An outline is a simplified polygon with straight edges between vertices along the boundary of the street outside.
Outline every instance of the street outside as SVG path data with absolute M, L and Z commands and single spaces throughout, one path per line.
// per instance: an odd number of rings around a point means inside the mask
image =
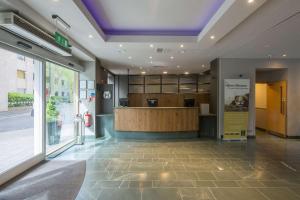
M 13 109 L 9 111 L 4 112 L 0 112 L 0 144 L 1 148 L 0 155 L 0 173 L 25 160 L 31 158 L 34 154 L 34 118 L 35 117 L 31 116 L 32 108 L 28 107 L 23 108 L 19 108 Z M 62 125 L 60 144 L 55 145 L 47 146 L 47 150 L 50 151 L 74 138 L 73 123 L 73 104 L 62 103 L 58 108 L 60 111 L 63 122 L 63 127 Z

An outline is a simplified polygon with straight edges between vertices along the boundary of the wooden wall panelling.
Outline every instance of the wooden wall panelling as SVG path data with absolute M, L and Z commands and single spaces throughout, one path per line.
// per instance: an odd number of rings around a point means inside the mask
M 115 108 L 115 130 L 120 131 L 130 131 L 153 132 L 179 132 L 198 131 L 199 127 L 199 119 L 198 121 L 199 109 L 197 108 Z

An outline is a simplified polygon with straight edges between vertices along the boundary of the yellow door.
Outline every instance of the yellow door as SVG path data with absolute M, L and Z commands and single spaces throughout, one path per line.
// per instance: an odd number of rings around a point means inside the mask
M 267 127 L 269 132 L 276 134 L 283 137 L 286 137 L 286 113 L 287 107 L 286 109 L 287 103 L 287 86 L 286 81 L 281 81 L 273 83 L 269 83 L 267 89 Z

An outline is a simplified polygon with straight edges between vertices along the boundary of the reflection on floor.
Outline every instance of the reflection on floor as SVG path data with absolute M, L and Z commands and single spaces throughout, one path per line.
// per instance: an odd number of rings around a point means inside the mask
M 246 142 L 221 142 L 201 139 L 191 141 L 187 140 L 149 141 L 117 140 L 113 139 L 88 141 L 85 146 L 77 146 L 68 150 L 56 159 L 87 159 L 87 170 L 85 180 L 77 199 L 82 200 L 94 199 L 109 200 L 188 200 L 205 199 L 228 200 L 241 199 L 245 200 L 288 199 L 286 200 L 300 199 L 300 140 L 291 140 L 278 138 L 273 136 L 266 135 L 255 139 L 250 139 Z

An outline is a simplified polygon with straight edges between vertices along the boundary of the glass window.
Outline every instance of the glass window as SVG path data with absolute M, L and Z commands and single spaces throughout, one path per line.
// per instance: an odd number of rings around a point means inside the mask
M 178 93 L 178 85 L 162 85 L 162 93 Z
M 19 62 L 25 60 L 25 57 L 10 51 L 0 48 L 0 119 L 0 174 L 14 167 L 19 165 L 23 162 L 36 156 L 42 153 L 42 115 L 41 111 L 42 101 L 42 83 L 40 78 L 42 67 L 42 63 L 37 59 L 34 63 L 32 58 L 26 57 L 29 62 Z M 26 74 L 31 78 L 36 73 L 36 81 L 30 78 L 26 79 Z
M 161 85 L 146 85 L 145 88 L 145 93 L 161 93 Z
M 174 75 L 164 75 L 166 76 L 162 76 L 162 84 L 178 84 L 178 76 Z
M 69 69 L 49 62 L 47 62 L 46 65 L 46 89 L 47 93 L 46 98 L 46 145 L 47 154 L 51 153 L 59 148 L 64 146 L 69 143 L 75 140 L 74 130 L 73 123 L 75 117 L 78 112 L 78 72 Z M 64 84 L 64 86 L 61 84 L 57 84 L 58 82 Z
M 197 82 L 197 77 L 193 75 L 184 75 L 180 77 L 180 84 L 192 83 L 196 84 Z
M 21 79 L 25 79 L 26 77 L 25 73 L 27 73 L 23 70 L 19 70 L 18 68 L 17 73 L 17 78 Z
M 192 84 L 181 84 L 180 87 L 180 93 L 196 93 L 197 91 L 196 85 Z
M 144 76 L 129 76 L 129 84 L 144 84 Z
M 160 84 L 161 82 L 161 76 L 146 76 L 145 79 L 145 84 Z
M 129 93 L 144 93 L 144 85 L 129 85 Z

